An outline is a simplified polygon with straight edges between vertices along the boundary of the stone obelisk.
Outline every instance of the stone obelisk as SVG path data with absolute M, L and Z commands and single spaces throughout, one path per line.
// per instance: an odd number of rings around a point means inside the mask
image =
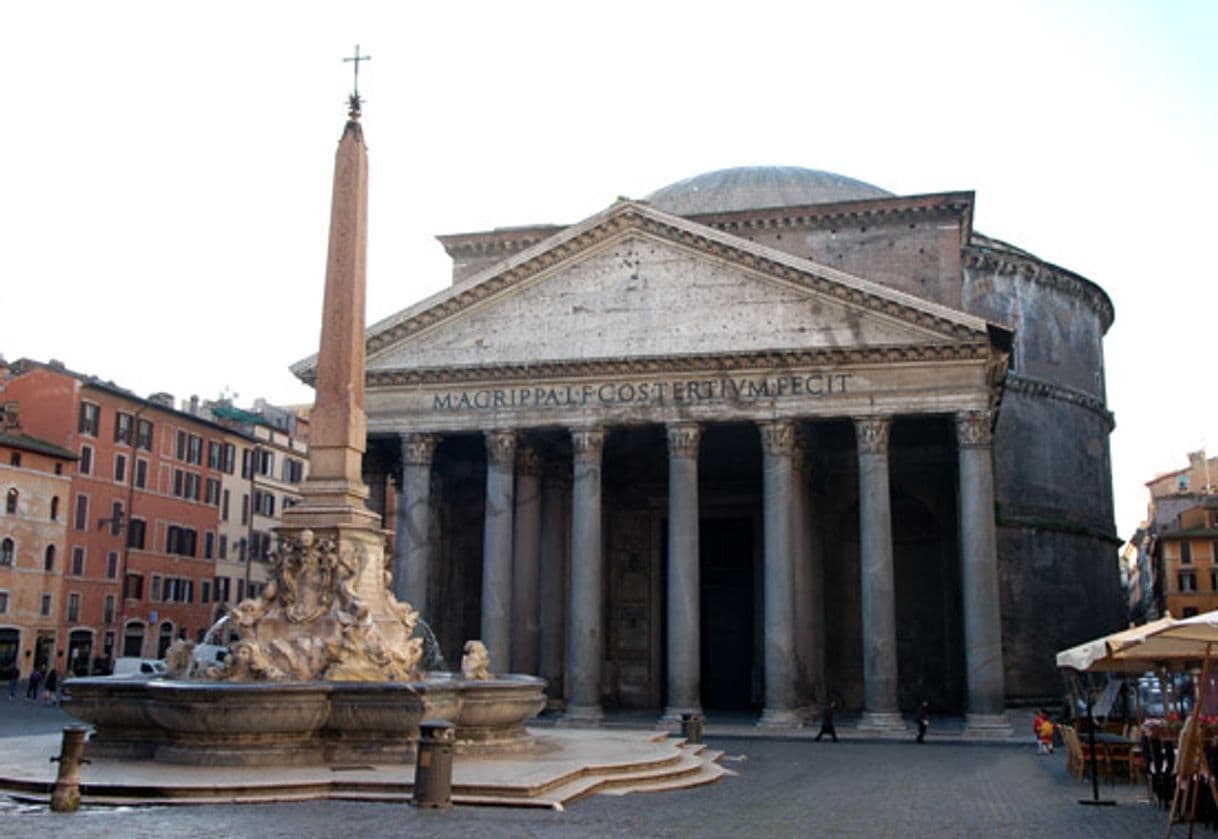
M 337 149 L 319 353 L 316 364 L 316 398 L 310 417 L 309 475 L 301 488 L 302 502 L 284 511 L 272 578 L 261 598 L 240 603 L 231 613 L 241 638 L 233 647 L 228 677 L 238 679 L 402 680 L 416 677 L 422 641 L 411 638 L 418 614 L 392 596 L 385 556 L 386 533 L 379 528 L 379 517 L 364 505 L 369 492 L 361 477 L 367 419 L 363 407 L 365 371 L 365 307 L 368 159 L 360 121 L 360 99 L 353 93 L 347 122 Z
M 309 474 L 301 490 L 302 502 L 283 512 L 283 529 L 334 527 L 359 530 L 376 530 L 379 518 L 364 505 L 370 493 L 361 476 L 362 457 L 365 451 L 366 415 L 364 411 L 366 256 L 367 224 L 368 160 L 359 115 L 358 100 L 353 97 L 351 110 L 337 150 L 333 188 L 327 264 L 319 352 L 317 358 L 314 405 L 310 415 Z

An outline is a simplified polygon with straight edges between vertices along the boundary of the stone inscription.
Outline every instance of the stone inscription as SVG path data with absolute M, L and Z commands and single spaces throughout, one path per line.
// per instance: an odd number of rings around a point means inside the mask
M 449 412 L 483 410 L 567 408 L 591 405 L 616 405 L 680 403 L 753 402 L 765 399 L 798 397 L 816 398 L 848 392 L 852 373 L 802 373 L 798 374 L 749 377 L 710 377 L 653 381 L 588 383 L 556 386 L 527 386 L 451 391 L 433 395 L 432 412 Z

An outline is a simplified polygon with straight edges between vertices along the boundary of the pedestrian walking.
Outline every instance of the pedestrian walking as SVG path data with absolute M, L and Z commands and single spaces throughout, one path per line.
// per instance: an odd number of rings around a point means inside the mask
M 1039 708 L 1033 720 L 1033 732 L 1038 754 L 1046 754 L 1051 753 L 1046 747 L 1042 734 L 1043 724 L 1049 722 L 1051 731 L 1052 727 L 1052 720 L 1048 711 L 1043 708 Z
M 820 730 L 814 739 L 818 741 L 827 734 L 832 737 L 833 743 L 838 741 L 834 724 L 834 713 L 837 707 L 836 699 L 824 704 L 822 711 Z
M 14 700 L 16 695 L 20 673 L 19 667 L 15 663 L 9 666 L 8 675 L 8 692 L 10 701 Z
M 1053 741 L 1054 737 L 1055 727 L 1051 718 L 1046 712 L 1040 721 L 1040 727 L 1038 731 L 1038 754 L 1052 755 L 1054 750 Z
M 923 701 L 920 706 L 916 717 L 917 731 L 916 742 L 923 743 L 928 730 L 929 720 L 929 707 L 927 702 Z
M 58 678 L 56 669 L 52 668 L 48 670 L 44 685 L 44 690 L 43 694 L 46 705 L 55 704 L 57 697 Z
M 40 667 L 36 666 L 30 675 L 26 693 L 26 697 L 27 701 L 36 701 L 38 695 L 38 691 L 42 678 L 42 673 Z

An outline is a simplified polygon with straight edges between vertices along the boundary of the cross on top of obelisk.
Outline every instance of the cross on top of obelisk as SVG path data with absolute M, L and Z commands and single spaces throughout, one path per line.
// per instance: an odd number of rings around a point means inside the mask
M 361 101 L 358 91 L 358 79 L 360 62 L 364 61 L 371 60 L 371 56 L 361 56 L 359 50 L 359 45 L 357 44 L 354 50 L 354 56 L 350 57 L 345 57 L 342 59 L 344 63 L 351 62 L 354 64 L 354 82 L 353 91 L 349 98 L 349 114 L 353 119 L 357 119 L 360 115 L 361 111 Z

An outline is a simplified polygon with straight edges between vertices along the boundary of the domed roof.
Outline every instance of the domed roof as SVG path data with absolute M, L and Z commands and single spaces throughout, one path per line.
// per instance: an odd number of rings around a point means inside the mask
M 833 173 L 799 167 L 759 166 L 729 168 L 702 174 L 671 184 L 652 193 L 644 199 L 657 209 L 682 216 L 787 206 L 797 206 L 855 200 L 892 197 L 892 193 L 869 184 Z

